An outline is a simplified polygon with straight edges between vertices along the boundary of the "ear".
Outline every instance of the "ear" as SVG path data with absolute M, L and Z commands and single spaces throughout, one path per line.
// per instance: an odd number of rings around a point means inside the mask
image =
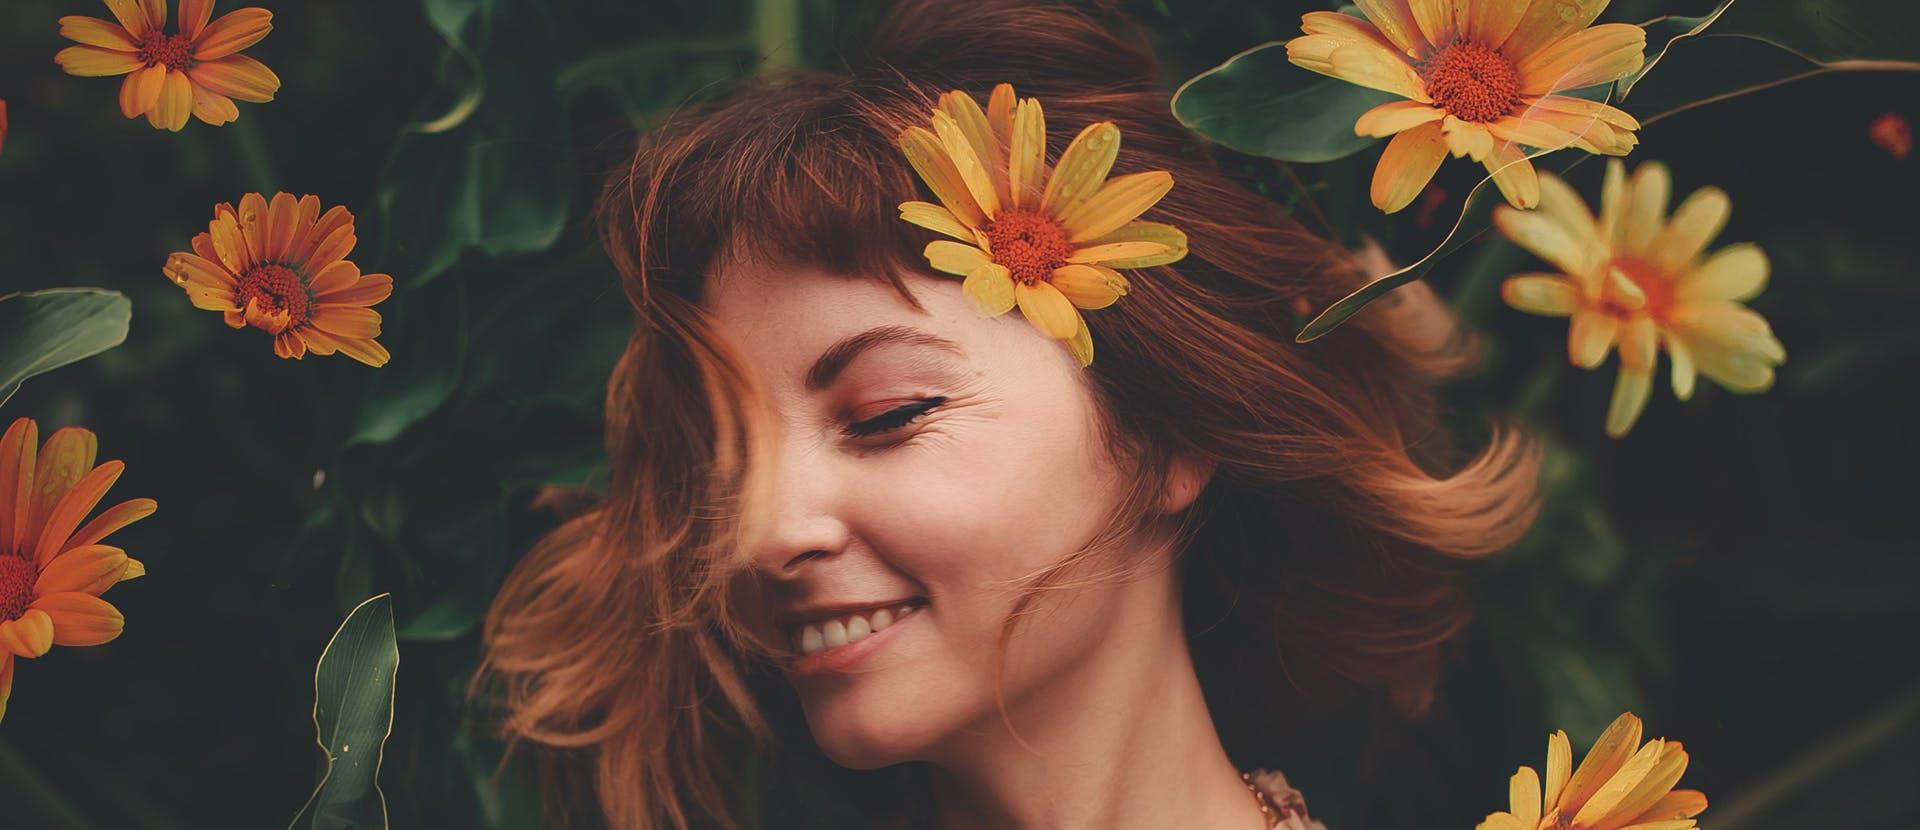
M 1212 460 L 1198 458 L 1188 455 L 1180 455 L 1173 460 L 1167 476 L 1166 487 L 1161 499 L 1161 510 L 1168 515 L 1178 514 L 1192 505 L 1214 474 L 1216 466 Z

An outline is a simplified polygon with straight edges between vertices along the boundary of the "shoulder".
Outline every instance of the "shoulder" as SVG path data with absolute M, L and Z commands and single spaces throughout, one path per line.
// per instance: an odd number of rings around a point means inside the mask
M 1279 830 L 1326 830 L 1324 825 L 1310 818 L 1303 795 L 1291 786 L 1282 772 L 1275 770 L 1255 769 L 1250 774 L 1250 781 L 1269 797 L 1277 807 L 1280 815 Z

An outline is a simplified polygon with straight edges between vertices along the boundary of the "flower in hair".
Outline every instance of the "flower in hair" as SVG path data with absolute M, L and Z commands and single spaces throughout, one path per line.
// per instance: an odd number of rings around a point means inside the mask
M 1072 141 L 1051 171 L 1046 160 L 1046 127 L 1040 103 L 1035 99 L 1017 99 L 1010 84 L 996 85 L 985 110 L 967 93 L 955 91 L 942 95 L 932 115 L 932 129 L 911 126 L 898 137 L 904 155 L 941 204 L 910 200 L 900 205 L 901 218 L 954 239 L 931 241 L 924 252 L 933 269 L 965 278 L 962 289 L 984 315 L 997 316 L 1018 305 L 1025 317 L 1045 335 L 1065 342 L 1082 367 L 1091 363 L 1094 348 L 1080 309 L 1103 309 L 1128 292 L 1128 281 L 1117 269 L 1152 267 L 1177 261 L 1187 254 L 1186 234 L 1170 225 L 1137 219 L 1171 190 L 1171 173 L 1156 170 L 1108 178 L 1120 144 L 1120 129 L 1109 121 L 1089 125 Z
M 1289 61 L 1309 70 L 1407 99 L 1384 103 L 1361 114 L 1354 127 L 1356 135 L 1392 138 L 1376 167 L 1371 186 L 1372 204 L 1388 214 L 1404 208 L 1423 190 L 1447 154 L 1482 162 L 1507 200 L 1517 208 L 1532 208 L 1541 195 L 1536 173 L 1521 145 L 1553 150 L 1570 146 L 1592 153 L 1623 156 L 1635 146 L 1638 123 L 1627 113 L 1600 102 L 1558 93 L 1615 81 L 1641 69 L 1647 34 L 1639 26 L 1619 23 L 1588 26 L 1608 4 L 1605 0 L 1533 2 L 1522 0 L 1358 0 L 1360 17 L 1329 11 L 1309 12 L 1302 17 L 1303 36 L 1286 43 Z

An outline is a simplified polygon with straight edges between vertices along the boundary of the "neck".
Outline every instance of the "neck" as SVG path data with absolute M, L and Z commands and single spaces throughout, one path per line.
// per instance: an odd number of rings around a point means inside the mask
M 930 759 L 933 803 L 942 830 L 975 830 L 979 828 L 1061 828 L 1209 827 L 1224 830 L 1265 830 L 1258 804 L 1224 751 L 1203 698 L 1179 617 L 1176 581 L 1168 574 L 1115 588 L 1126 597 L 1103 641 L 1088 644 L 1087 658 L 1024 699 L 1008 700 L 1005 720 L 998 711 L 942 746 L 940 757 Z

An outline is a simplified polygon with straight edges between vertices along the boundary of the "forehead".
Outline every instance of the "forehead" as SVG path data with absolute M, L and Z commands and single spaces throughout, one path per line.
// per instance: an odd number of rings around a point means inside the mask
M 814 360 L 843 339 L 882 326 L 902 326 L 950 340 L 960 347 L 952 359 L 982 370 L 1028 362 L 1037 371 L 1050 375 L 1049 362 L 1074 368 L 1065 350 L 1032 329 L 1016 312 L 993 318 L 982 317 L 960 291 L 960 280 L 909 272 L 902 275 L 904 286 L 921 308 L 915 308 L 885 279 L 834 273 L 816 265 L 741 260 L 721 264 L 709 277 L 702 296 L 705 307 L 724 336 L 777 388 L 793 389 L 803 385 Z M 931 345 L 893 344 L 882 348 L 935 350 Z

